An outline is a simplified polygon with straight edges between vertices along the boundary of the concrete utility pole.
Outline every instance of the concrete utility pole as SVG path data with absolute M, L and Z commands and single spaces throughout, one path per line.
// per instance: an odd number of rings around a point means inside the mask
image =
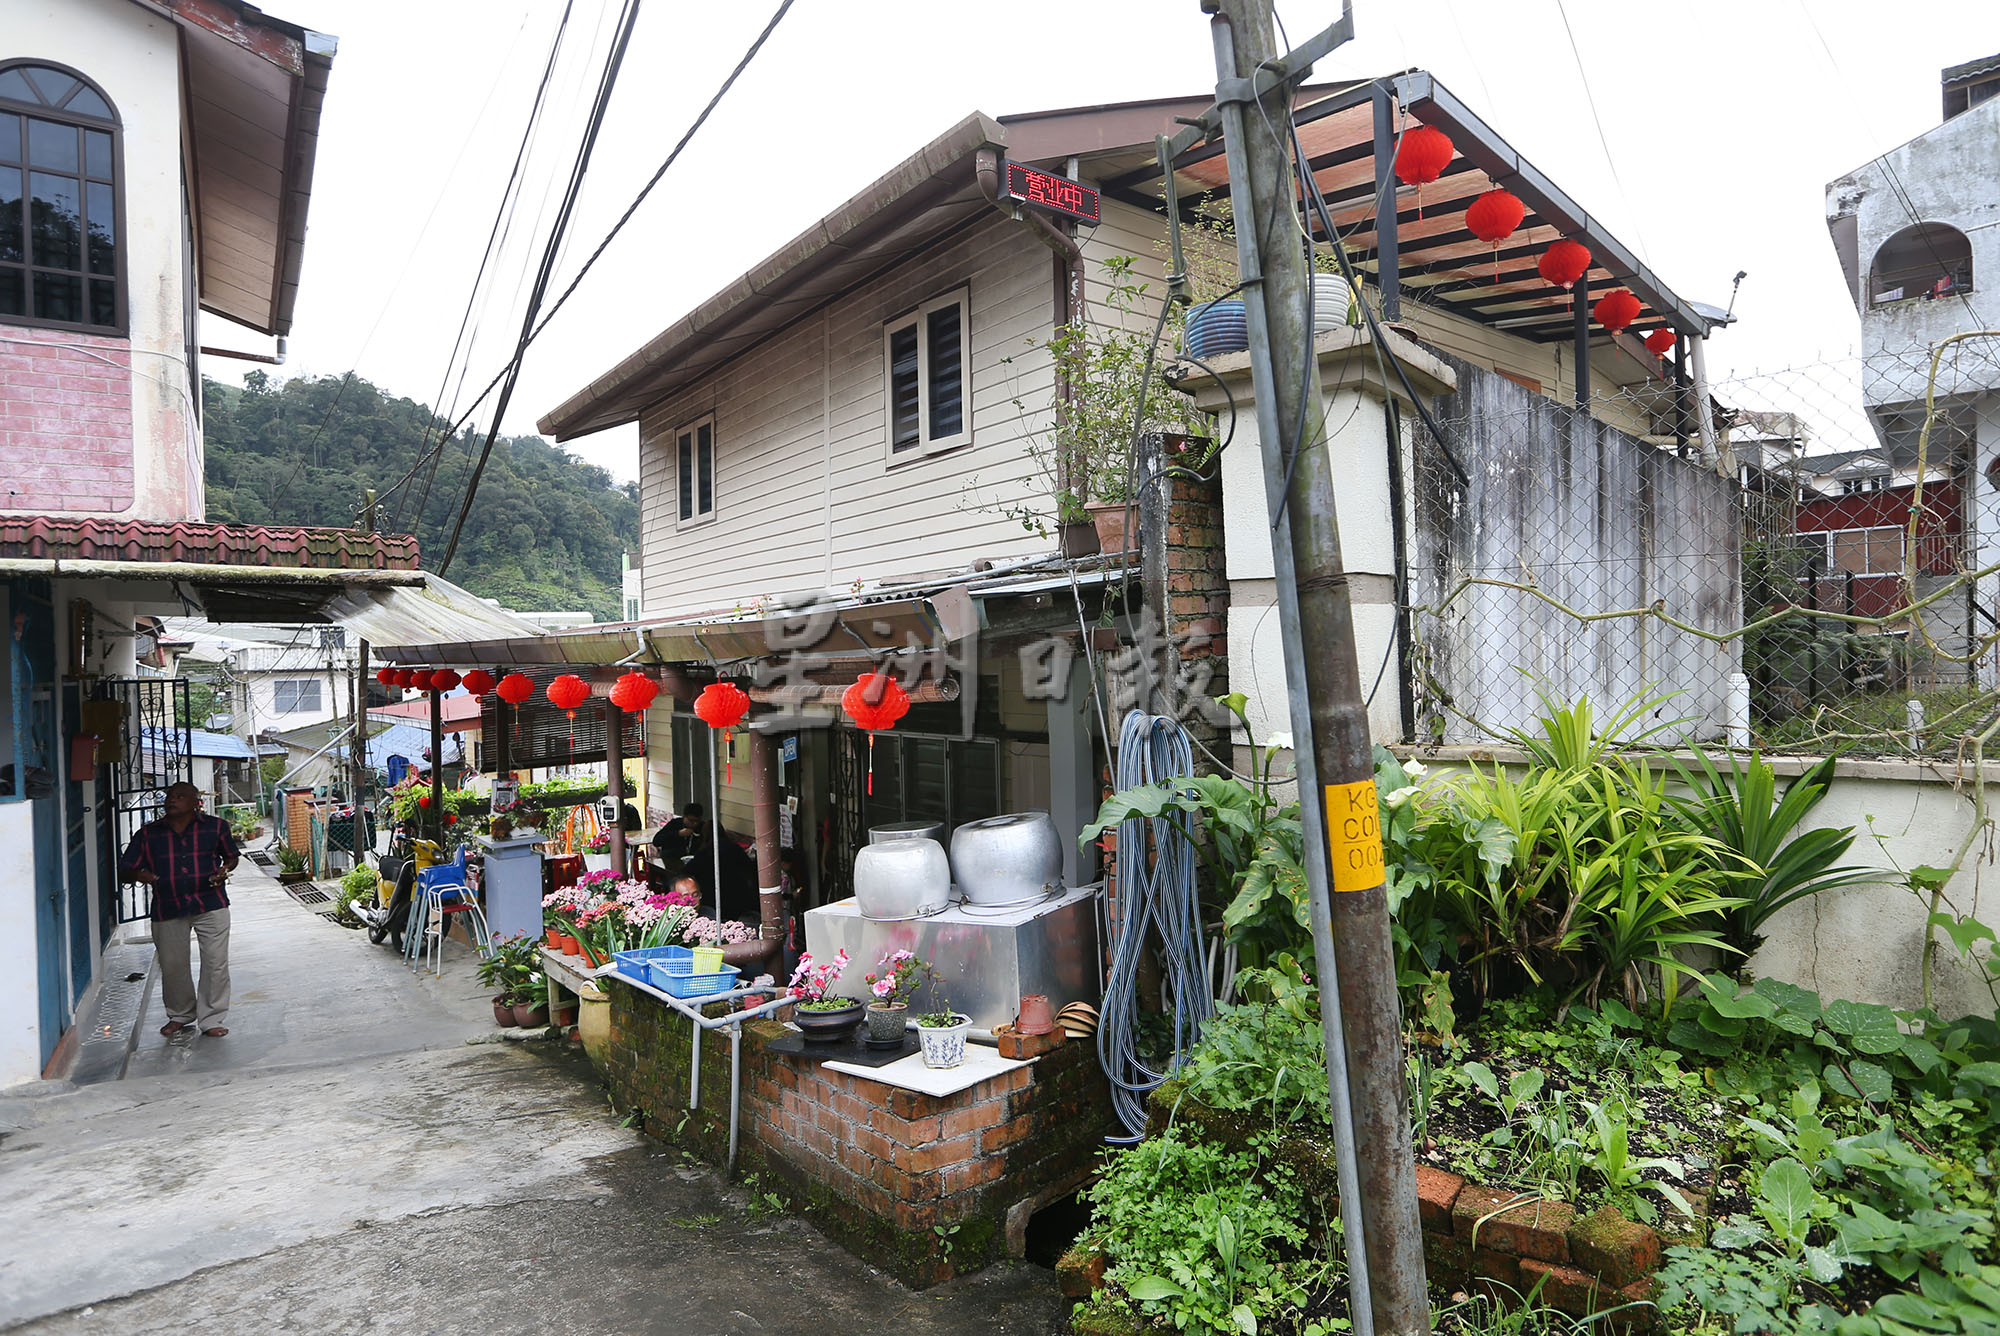
M 1353 634 L 1349 587 L 1341 560 L 1332 467 L 1326 448 L 1318 366 L 1311 335 L 1309 251 L 1298 220 L 1289 128 L 1290 88 L 1307 69 L 1290 70 L 1274 48 L 1271 0 L 1202 0 L 1211 22 L 1217 71 L 1217 106 L 1224 131 L 1272 536 L 1277 598 L 1284 638 L 1317 971 L 1350 1259 L 1355 1329 L 1362 1336 L 1416 1336 L 1429 1331 L 1429 1304 L 1416 1193 L 1391 935 L 1369 729 Z M 1393 195 L 1379 214 L 1394 219 Z

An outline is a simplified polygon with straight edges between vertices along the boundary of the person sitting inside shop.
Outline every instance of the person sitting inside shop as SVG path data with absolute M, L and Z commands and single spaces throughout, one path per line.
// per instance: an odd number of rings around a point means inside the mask
M 720 832 L 719 842 L 712 846 L 710 841 L 717 828 L 705 826 L 682 873 L 693 879 L 700 893 L 698 912 L 706 916 L 716 915 L 716 874 L 719 850 L 721 896 L 720 919 L 741 922 L 754 933 L 761 922 L 757 866 L 754 858 L 738 841 L 726 832 Z
M 652 843 L 657 855 L 671 873 L 689 858 L 701 843 L 706 827 L 704 806 L 699 803 L 689 803 L 679 817 L 669 819 L 653 837 Z

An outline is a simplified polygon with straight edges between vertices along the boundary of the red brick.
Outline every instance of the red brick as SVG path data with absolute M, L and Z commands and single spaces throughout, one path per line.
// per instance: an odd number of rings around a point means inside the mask
M 1534 1289 L 1541 1301 L 1571 1314 L 1586 1315 L 1614 1305 L 1616 1301 L 1607 1286 L 1596 1277 L 1564 1265 L 1554 1264 L 1531 1258 L 1523 1258 L 1520 1263 L 1520 1291 L 1524 1294 Z
M 1005 1163 L 998 1157 L 985 1157 L 945 1169 L 943 1176 L 943 1190 L 946 1195 L 952 1195 L 997 1179 L 1002 1175 Z
M 1018 1117 L 1006 1123 L 988 1129 L 979 1135 L 979 1149 L 982 1154 L 992 1154 L 1022 1139 L 1031 1131 L 1031 1120 L 1026 1117 Z
M 897 1167 L 912 1173 L 927 1173 L 968 1160 L 976 1154 L 978 1148 L 976 1136 L 968 1134 L 929 1143 L 921 1147 L 897 1146 L 892 1158 Z
M 970 1106 L 951 1110 L 942 1116 L 942 1136 L 954 1137 L 977 1132 L 994 1125 L 1004 1117 L 1004 1109 L 991 1105 L 974 1104 Z
M 1649 1227 L 1627 1219 L 1614 1207 L 1608 1206 L 1574 1223 L 1568 1233 L 1570 1259 L 1579 1269 L 1596 1274 L 1615 1287 L 1627 1286 L 1650 1276 L 1661 1264 L 1661 1243 L 1658 1235 Z
M 1417 1165 L 1415 1172 L 1420 1215 L 1425 1229 L 1449 1234 L 1453 1231 L 1452 1207 L 1464 1185 L 1464 1180 L 1458 1176 L 1429 1166 Z
M 1573 1207 L 1483 1185 L 1467 1184 L 1460 1190 L 1453 1207 L 1454 1234 L 1478 1246 L 1550 1262 L 1568 1262 L 1567 1232 L 1574 1220 Z

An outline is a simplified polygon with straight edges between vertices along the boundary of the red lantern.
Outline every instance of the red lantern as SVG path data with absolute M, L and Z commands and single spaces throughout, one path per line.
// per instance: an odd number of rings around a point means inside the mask
M 416 670 L 412 676 L 411 686 L 420 691 L 430 691 L 433 674 L 430 670 Z
M 417 806 L 422 809 L 428 810 L 432 804 L 432 797 L 428 794 L 421 794 L 417 800 Z
M 733 768 L 731 757 L 732 729 L 747 713 L 750 703 L 748 695 L 732 683 L 718 682 L 709 685 L 699 694 L 694 706 L 695 713 L 713 729 L 722 729 L 725 760 L 725 783 L 731 779 Z
M 611 702 L 622 710 L 632 713 L 641 712 L 648 708 L 660 689 L 646 674 L 635 671 L 631 671 L 617 679 L 610 693 Z
M 384 686 L 392 686 L 396 684 L 396 669 L 385 667 L 377 671 L 376 680 Z
M 439 694 L 443 694 L 457 687 L 461 681 L 460 675 L 454 670 L 448 668 L 434 671 L 431 675 L 430 690 Z
M 1511 236 L 1525 219 L 1526 211 L 1523 202 L 1506 189 L 1494 189 L 1478 196 L 1468 207 L 1465 214 L 1466 228 L 1477 237 L 1495 248 L 1494 274 L 1495 282 L 1499 280 L 1497 261 L 1498 244 Z
M 546 689 L 546 694 L 551 703 L 564 710 L 573 720 L 575 711 L 590 695 L 589 687 L 579 676 L 565 673 L 555 678 Z
M 395 685 L 400 688 L 407 689 L 412 686 L 414 675 L 413 669 L 398 669 L 395 673 Z
M 861 675 L 855 683 L 843 692 L 841 703 L 844 711 L 857 727 L 867 731 L 869 735 L 870 754 L 867 792 L 872 795 L 872 755 L 875 731 L 890 728 L 908 712 L 911 702 L 907 693 L 898 681 L 883 672 Z
M 1553 243 L 1538 261 L 1538 270 L 1545 280 L 1567 291 L 1589 271 L 1592 260 L 1589 250 L 1579 242 L 1565 238 Z
M 1676 334 L 1672 329 L 1663 328 L 1654 331 L 1646 336 L 1644 343 L 1646 348 L 1657 356 L 1663 357 L 1676 346 Z
M 1397 149 L 1393 163 L 1395 175 L 1404 183 L 1418 188 L 1418 219 L 1422 219 L 1421 185 L 1438 179 L 1455 155 L 1455 146 L 1443 131 L 1428 125 L 1418 124 L 1406 130 Z
M 1627 289 L 1622 287 L 1613 290 L 1600 299 L 1593 308 L 1593 316 L 1607 331 L 1615 334 L 1625 329 L 1641 314 L 1643 307 L 1637 298 Z
M 464 674 L 460 682 L 472 696 L 482 696 L 492 689 L 496 681 L 492 674 L 482 669 L 473 669 Z
M 532 682 L 528 677 L 517 672 L 507 674 L 498 683 L 494 690 L 501 700 L 511 705 L 520 706 L 532 696 L 534 689 Z

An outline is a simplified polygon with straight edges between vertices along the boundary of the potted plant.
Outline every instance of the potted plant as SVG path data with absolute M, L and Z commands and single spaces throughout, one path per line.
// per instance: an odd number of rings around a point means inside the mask
M 281 884 L 292 885 L 311 880 L 311 873 L 304 855 L 289 846 L 280 846 L 277 855 L 280 871 L 278 879 Z
M 581 852 L 587 869 L 593 871 L 606 871 L 611 870 L 610 832 L 606 831 L 601 833 L 585 845 Z
M 868 1004 L 865 1012 L 870 1042 L 880 1044 L 900 1043 L 905 1035 L 910 998 L 925 979 L 936 980 L 935 970 L 908 950 L 896 950 L 884 954 L 877 963 L 878 972 L 865 976 L 873 999 Z
M 969 1016 L 951 1009 L 941 981 L 933 970 L 930 976 L 934 986 L 933 996 L 937 1003 L 937 1010 L 916 1017 L 923 1061 L 927 1067 L 942 1069 L 958 1067 L 964 1062 L 967 1033 L 972 1020 Z
M 809 952 L 802 954 L 786 991 L 797 1003 L 794 1009 L 794 1022 L 808 1041 L 833 1042 L 844 1038 L 862 1021 L 861 1003 L 850 998 L 830 994 L 830 989 L 848 964 L 849 956 L 843 947 L 829 962 L 816 963 Z
M 546 1012 L 536 1021 L 535 1014 L 539 1010 L 535 994 L 538 943 L 534 938 L 522 935 L 495 941 L 489 955 L 481 959 L 477 967 L 477 977 L 481 984 L 499 990 L 491 1000 L 497 1024 L 504 1026 L 546 1023 Z

